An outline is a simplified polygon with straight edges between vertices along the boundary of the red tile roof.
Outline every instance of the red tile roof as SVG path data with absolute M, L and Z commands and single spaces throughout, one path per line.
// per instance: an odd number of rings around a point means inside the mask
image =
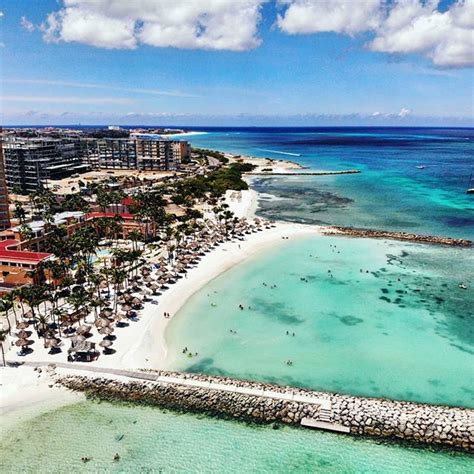
M 19 241 L 12 239 L 0 241 L 0 260 L 5 260 L 14 262 L 17 261 L 19 262 L 34 263 L 36 264 L 45 259 L 52 256 L 54 254 L 43 252 L 34 252 L 22 250 L 16 250 L 10 249 L 10 247 L 17 247 L 20 243 Z
M 136 202 L 132 197 L 128 196 L 124 198 L 123 197 L 121 204 L 125 206 L 128 206 L 136 204 Z

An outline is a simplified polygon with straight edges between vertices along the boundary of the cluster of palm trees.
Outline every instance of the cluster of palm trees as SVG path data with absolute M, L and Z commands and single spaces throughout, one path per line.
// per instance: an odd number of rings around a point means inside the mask
M 162 185 L 133 195 L 133 202 L 128 207 L 139 226 L 127 234 L 127 238 L 133 242 L 131 248 L 111 247 L 112 258 L 103 260 L 98 266 L 97 260 L 100 238 L 105 237 L 113 242 L 123 235 L 123 220 L 117 206 L 126 195 L 121 191 L 113 191 L 104 186 L 96 186 L 96 204 L 104 211 L 117 203 L 115 216 L 95 219 L 91 226 L 79 226 L 70 237 L 65 226 L 51 226 L 48 235 L 46 250 L 54 254 L 56 258 L 47 260 L 31 275 L 33 283 L 15 289 L 0 299 L 0 311 L 6 315 L 7 328 L 0 332 L 0 342 L 3 356 L 3 342 L 7 334 L 12 334 L 12 320 L 17 328 L 26 322 L 31 323 L 39 338 L 53 336 L 60 340 L 71 326 L 93 314 L 96 319 L 105 306 L 117 312 L 119 289 L 126 288 L 132 282 L 145 262 L 143 255 L 146 250 L 146 243 L 153 240 L 166 245 L 168 250 L 174 250 L 191 235 L 203 228 L 202 213 L 195 208 L 195 204 L 207 202 L 211 206 L 217 221 L 225 226 L 226 233 L 232 231 L 238 221 L 226 204 L 218 205 L 218 198 L 228 189 L 243 189 L 247 184 L 241 179 L 242 170 L 232 167 L 219 170 L 207 177 L 193 177 Z M 76 210 L 89 211 L 90 205 L 79 194 L 70 196 L 60 205 L 52 192 L 43 190 L 30 196 L 30 205 L 33 214 L 40 215 L 46 223 L 53 223 L 54 212 L 61 210 Z M 24 240 L 31 240 L 32 232 L 26 221 L 27 214 L 22 204 L 17 202 L 14 209 L 14 215 L 19 221 Z M 185 211 L 179 216 L 168 214 L 164 208 L 170 201 L 180 206 Z
M 54 337 L 60 342 L 63 337 L 70 333 L 69 329 L 76 323 L 80 325 L 90 314 L 94 314 L 94 320 L 98 319 L 101 309 L 111 306 L 115 314 L 117 310 L 119 289 L 126 288 L 132 281 L 145 261 L 142 257 L 144 250 L 138 247 L 142 235 L 137 231 L 131 235 L 132 248 L 112 248 L 110 258 L 97 261 L 97 237 L 92 228 L 80 228 L 61 248 L 62 258 L 47 260 L 36 269 L 35 283 L 17 288 L 6 294 L 0 300 L 0 310 L 5 316 L 7 327 L 0 338 L 3 353 L 3 338 L 17 329 L 21 329 L 21 322 L 31 324 L 40 339 Z

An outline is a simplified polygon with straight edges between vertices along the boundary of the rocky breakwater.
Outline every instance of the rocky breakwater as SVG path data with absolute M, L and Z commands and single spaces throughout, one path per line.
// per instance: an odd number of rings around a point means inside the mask
M 337 226 L 331 226 L 324 230 L 324 234 L 341 234 L 346 236 L 357 237 L 375 238 L 390 239 L 404 241 L 417 242 L 427 244 L 431 244 L 466 247 L 470 247 L 474 244 L 471 240 L 463 239 L 458 239 L 447 237 L 424 235 L 402 232 L 396 232 L 377 230 Z
M 400 439 L 426 444 L 457 448 L 474 452 L 474 411 L 468 409 L 429 405 L 318 392 L 302 389 L 204 375 L 163 372 L 131 372 L 120 376 L 58 376 L 56 382 L 72 390 L 85 392 L 91 396 L 106 400 L 119 400 L 189 411 L 259 423 L 284 423 L 298 426 L 304 418 L 324 422 L 328 430 L 334 424 L 350 428 L 350 434 Z

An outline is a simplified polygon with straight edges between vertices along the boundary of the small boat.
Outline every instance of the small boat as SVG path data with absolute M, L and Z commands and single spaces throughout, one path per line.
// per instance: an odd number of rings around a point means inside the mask
M 465 283 L 461 283 L 457 286 L 461 289 L 467 289 L 467 285 L 463 284 Z
M 419 165 L 415 167 L 418 169 L 425 169 L 425 166 L 423 165 Z

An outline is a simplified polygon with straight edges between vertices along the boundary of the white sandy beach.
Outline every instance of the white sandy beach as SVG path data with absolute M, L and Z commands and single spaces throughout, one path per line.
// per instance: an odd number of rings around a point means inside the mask
M 58 408 L 61 406 L 78 402 L 84 399 L 83 394 L 71 392 L 60 387 L 53 386 L 54 382 L 48 369 L 43 369 L 39 372 L 30 367 L 0 367 L 0 409 L 1 427 L 3 431 L 9 427 L 37 416 L 39 413 Z
M 129 326 L 115 329 L 114 333 L 117 337 L 113 345 L 114 353 L 109 355 L 101 354 L 97 360 L 86 364 L 102 367 L 113 368 L 153 368 L 158 369 L 167 367 L 167 352 L 165 335 L 167 326 L 171 319 L 164 318 L 164 312 L 170 313 L 172 318 L 191 296 L 210 281 L 242 261 L 256 255 L 264 249 L 281 243 L 283 237 L 293 238 L 321 233 L 321 228 L 291 223 L 277 223 L 275 227 L 255 234 L 248 235 L 244 241 L 226 242 L 204 256 L 197 266 L 189 270 L 185 278 L 179 280 L 161 295 L 153 298 L 153 302 L 146 302 L 144 309 L 140 311 L 138 321 L 130 321 Z M 239 192 L 227 191 L 226 202 L 237 217 L 253 216 L 257 207 L 257 194 L 253 189 Z M 16 347 L 12 346 L 6 355 L 7 360 L 38 362 L 66 362 L 67 350 L 67 341 L 63 347 L 63 353 L 51 355 L 39 340 L 33 346 L 34 352 L 24 357 L 18 357 Z M 95 327 L 91 331 L 95 339 L 100 338 Z M 36 340 L 36 334 L 31 337 Z

